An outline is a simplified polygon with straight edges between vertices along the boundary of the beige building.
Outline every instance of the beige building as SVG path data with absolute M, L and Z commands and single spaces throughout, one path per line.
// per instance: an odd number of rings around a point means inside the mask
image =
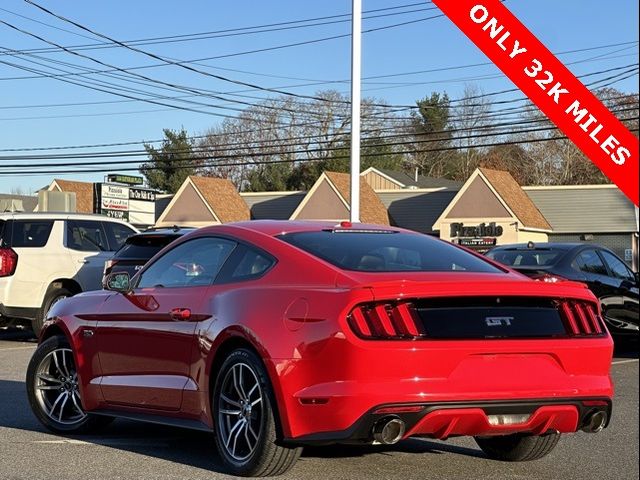
M 324 171 L 291 215 L 290 220 L 330 220 L 334 221 L 350 220 L 350 174 Z M 360 177 L 360 222 L 386 225 L 390 224 L 387 209 L 365 179 Z
M 404 172 L 378 168 L 374 167 L 370 167 L 360 174 L 376 192 L 381 191 L 388 191 L 408 189 L 432 189 L 437 188 L 458 189 L 462 186 L 462 182 L 441 178 L 434 178 L 416 174 L 412 176 Z
M 520 186 L 508 172 L 483 168 L 477 169 L 464 184 L 451 180 L 426 177 L 371 167 L 362 173 L 360 186 L 361 204 L 361 220 L 366 223 L 392 225 L 435 236 L 482 251 L 499 244 L 535 242 L 593 242 L 610 248 L 637 271 L 638 265 L 638 208 L 614 185 L 540 186 Z M 350 177 L 347 173 L 324 172 L 308 192 L 239 192 L 229 180 L 194 176 L 186 179 L 176 195 L 156 194 L 155 199 L 156 226 L 201 226 L 253 219 L 293 220 L 298 219 L 342 221 L 350 218 Z M 92 183 L 56 179 L 47 187 L 49 191 L 70 192 L 77 201 L 77 211 L 91 213 L 95 194 Z
M 157 220 L 156 225 L 160 227 L 173 225 L 197 227 L 239 221 L 250 220 L 250 212 L 246 202 L 241 197 L 233 183 L 227 179 L 207 177 L 188 176 Z
M 433 225 L 433 230 L 439 232 L 440 238 L 482 251 L 495 245 L 533 241 L 538 242 L 546 242 L 552 230 L 551 226 L 522 188 L 508 172 L 479 168 L 471 176 L 458 192 Z

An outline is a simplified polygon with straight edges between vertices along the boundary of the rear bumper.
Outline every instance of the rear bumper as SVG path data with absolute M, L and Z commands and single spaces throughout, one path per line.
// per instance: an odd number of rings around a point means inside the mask
M 315 433 L 287 440 L 297 444 L 368 443 L 373 441 L 374 425 L 392 418 L 399 418 L 407 427 L 402 438 L 415 436 L 444 439 L 454 436 L 487 436 L 520 433 L 539 435 L 552 431 L 563 433 L 569 433 L 587 427 L 590 417 L 597 412 L 603 412 L 607 414 L 606 426 L 608 426 L 612 411 L 612 404 L 610 398 L 584 398 L 572 399 L 466 402 L 459 402 L 411 404 L 389 404 L 377 406 L 367 412 L 346 430 Z M 490 422 L 490 415 L 521 415 L 527 419 L 517 424 L 495 425 Z
M 385 342 L 367 342 L 336 335 L 330 339 L 306 345 L 298 349 L 299 359 L 271 359 L 267 364 L 272 377 L 285 437 L 292 439 L 314 438 L 315 434 L 347 431 L 382 405 L 415 405 L 434 406 L 503 404 L 513 402 L 532 402 L 536 405 L 557 404 L 559 399 L 566 405 L 586 399 L 612 399 L 613 384 L 609 373 L 613 349 L 611 337 L 584 339 L 446 341 Z M 576 419 L 574 431 L 580 428 Z

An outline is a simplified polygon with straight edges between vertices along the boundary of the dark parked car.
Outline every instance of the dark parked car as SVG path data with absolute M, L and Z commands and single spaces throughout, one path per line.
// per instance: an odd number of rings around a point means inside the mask
M 550 282 L 562 281 L 566 279 L 585 283 L 600 300 L 605 320 L 611 333 L 618 338 L 622 336 L 638 339 L 639 301 L 638 272 L 634 273 L 621 259 L 608 249 L 597 245 L 580 243 L 533 243 L 527 244 L 503 245 L 492 249 L 485 255 L 535 279 Z
M 128 237 L 124 244 L 117 250 L 112 258 L 106 261 L 103 276 L 103 280 L 109 273 L 122 272 L 127 272 L 131 278 L 143 267 L 145 263 L 149 260 L 164 247 L 183 235 L 194 230 L 193 228 L 187 228 L 173 227 L 171 228 L 153 229 Z

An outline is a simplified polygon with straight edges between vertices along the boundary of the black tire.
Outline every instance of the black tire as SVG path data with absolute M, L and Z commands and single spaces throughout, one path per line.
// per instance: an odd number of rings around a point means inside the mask
M 27 394 L 30 406 L 37 419 L 48 429 L 56 433 L 63 433 L 72 434 L 93 432 L 105 427 L 113 421 L 112 417 L 87 414 L 82 409 L 82 401 L 75 406 L 72 399 L 68 405 L 62 403 L 64 399 L 60 402 L 61 406 L 59 411 L 69 413 L 69 420 L 75 415 L 78 421 L 65 422 L 59 421 L 47 414 L 46 405 L 54 403 L 54 399 L 65 392 L 65 386 L 57 387 L 61 383 L 58 376 L 53 372 L 54 367 L 50 359 L 54 351 L 58 353 L 70 351 L 70 347 L 65 337 L 61 336 L 53 336 L 41 343 L 34 353 L 28 365 L 26 379 Z M 75 372 L 75 366 L 72 355 L 67 354 L 65 369 L 70 372 L 69 379 Z M 53 380 L 42 380 L 42 374 L 45 374 Z M 69 387 L 68 392 L 68 400 L 74 392 Z M 46 362 L 50 363 L 49 367 L 45 368 Z M 79 391 L 75 397 L 79 400 Z
M 212 407 L 215 429 L 215 442 L 220 457 L 227 470 L 233 475 L 257 477 L 281 475 L 288 471 L 297 461 L 302 451 L 302 447 L 293 447 L 282 445 L 279 440 L 279 431 L 278 420 L 272 388 L 268 376 L 260 359 L 255 353 L 246 349 L 239 349 L 232 352 L 226 359 L 219 370 L 215 381 L 212 398 Z M 221 394 L 226 391 L 230 376 L 238 368 L 244 371 L 245 379 L 244 384 L 250 386 L 252 381 L 257 380 L 259 387 L 257 394 L 261 399 L 252 412 L 250 405 L 257 401 L 256 393 L 245 396 L 249 400 L 244 404 L 249 410 L 244 419 L 249 426 L 240 426 L 235 435 L 236 440 L 240 439 L 241 444 L 245 442 L 247 457 L 243 459 L 234 458 L 233 454 L 229 451 L 231 444 L 227 447 L 224 438 L 232 439 L 232 431 L 229 422 L 240 423 L 243 414 L 234 415 L 220 412 L 232 408 L 244 409 L 234 401 L 235 407 L 228 405 L 224 408 L 226 401 L 221 398 Z M 255 447 L 251 451 L 250 440 L 255 437 Z M 243 429 L 246 442 L 239 437 Z M 254 431 L 258 429 L 257 435 L 250 435 L 249 431 Z M 236 446 L 234 442 L 233 449 L 234 454 Z M 224 414 L 225 420 L 220 420 Z M 261 408 L 257 409 L 258 404 Z
M 38 337 L 45 321 L 47 314 L 53 305 L 58 301 L 73 296 L 73 293 L 64 287 L 54 288 L 50 287 L 46 294 L 41 307 L 38 311 L 37 317 L 31 321 L 32 329 L 37 338 Z
M 556 446 L 560 438 L 560 433 L 551 433 L 540 436 L 526 435 L 518 434 L 505 436 L 489 437 L 476 437 L 475 439 L 478 445 L 488 457 L 497 460 L 513 462 L 518 462 L 536 460 L 544 457 L 550 453 Z

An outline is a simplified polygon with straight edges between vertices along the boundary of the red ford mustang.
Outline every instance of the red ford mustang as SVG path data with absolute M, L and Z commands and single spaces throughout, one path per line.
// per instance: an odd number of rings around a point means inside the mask
M 562 433 L 600 431 L 609 423 L 613 390 L 609 372 L 613 346 L 595 298 L 581 283 L 538 283 L 452 244 L 420 234 L 380 226 L 343 223 L 257 221 L 198 229 L 163 249 L 131 281 L 126 273 L 111 274 L 106 281 L 108 290 L 84 293 L 53 306 L 27 372 L 29 402 L 40 421 L 54 432 L 72 433 L 96 429 L 117 416 L 214 432 L 219 454 L 230 473 L 241 475 L 280 475 L 297 461 L 303 445 L 342 442 L 391 444 L 414 435 L 440 439 L 462 435 L 474 436 L 481 449 L 491 458 L 513 461 L 537 459 L 552 451 Z

